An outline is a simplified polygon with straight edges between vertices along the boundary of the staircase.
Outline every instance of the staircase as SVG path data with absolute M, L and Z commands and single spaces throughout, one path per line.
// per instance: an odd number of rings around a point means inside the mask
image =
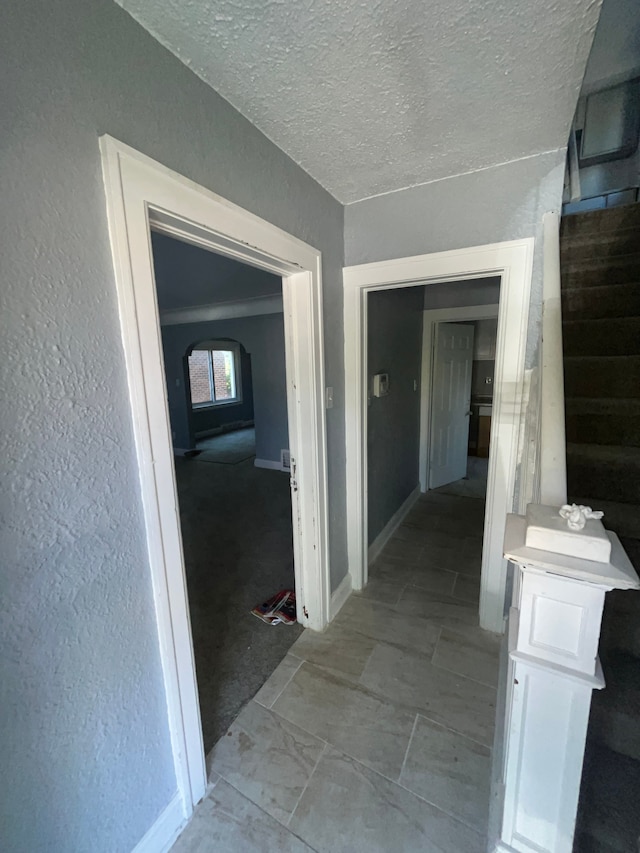
M 561 229 L 561 259 L 568 488 L 569 500 L 605 510 L 604 526 L 618 533 L 636 569 L 640 572 L 640 204 L 564 217 Z M 592 704 L 574 849 L 574 853 L 635 853 L 640 850 L 640 811 L 637 807 L 637 792 L 640 788 L 640 592 L 608 592 L 599 647 L 607 688 L 595 692 Z

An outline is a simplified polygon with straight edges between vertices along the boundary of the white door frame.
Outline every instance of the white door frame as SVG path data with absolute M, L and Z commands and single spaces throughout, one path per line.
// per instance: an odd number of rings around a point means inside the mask
M 366 363 L 367 293 L 371 291 L 468 279 L 500 276 L 501 280 L 491 441 L 494 450 L 490 455 L 485 523 L 480 604 L 480 625 L 499 634 L 504 631 L 504 602 L 507 566 L 502 552 L 506 515 L 513 510 L 514 492 L 524 385 L 524 367 L 534 242 L 533 237 L 520 240 L 348 267 L 343 270 L 344 294 L 346 436 L 348 554 L 352 588 L 362 590 L 368 579 L 367 551 L 367 473 L 366 440 L 367 432 Z
M 327 623 L 330 594 L 328 556 L 326 432 L 324 402 L 321 254 L 309 245 L 176 173 L 109 136 L 100 137 L 109 226 L 138 463 L 175 769 L 184 818 L 189 816 L 206 791 L 206 775 L 188 605 L 165 378 L 150 233 L 153 228 L 283 277 L 288 416 L 293 481 L 294 555 L 298 618 L 305 626 L 321 631 Z
M 420 488 L 423 493 L 428 490 L 429 476 L 430 444 L 431 423 L 430 408 L 433 374 L 433 351 L 435 331 L 435 326 L 440 323 L 487 319 L 494 319 L 498 317 L 499 303 L 484 305 L 425 310 L 423 314 L 423 336 L 421 374 L 420 420 L 420 443 L 419 474 Z

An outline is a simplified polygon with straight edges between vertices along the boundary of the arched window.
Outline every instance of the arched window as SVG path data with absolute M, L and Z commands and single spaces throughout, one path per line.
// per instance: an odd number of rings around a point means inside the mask
M 240 348 L 237 343 L 230 341 L 204 341 L 194 345 L 188 357 L 188 363 L 192 408 L 211 407 L 238 403 L 242 401 L 242 386 L 240 364 Z

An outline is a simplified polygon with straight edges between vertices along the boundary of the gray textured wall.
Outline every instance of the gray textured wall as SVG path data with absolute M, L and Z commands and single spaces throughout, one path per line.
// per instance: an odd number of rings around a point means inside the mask
M 175 445 L 184 448 L 192 446 L 189 433 L 183 433 L 183 425 L 189 421 L 189 405 L 182 380 L 184 355 L 188 347 L 199 341 L 229 339 L 240 342 L 252 357 L 253 402 L 256 433 L 256 457 L 279 462 L 281 448 L 288 448 L 287 403 L 285 361 L 284 322 L 283 314 L 276 314 L 207 322 L 166 326 L 162 328 L 163 346 L 172 429 L 176 430 Z M 180 385 L 175 384 L 177 379 L 181 380 Z
M 370 402 L 368 409 L 367 462 L 368 478 L 368 535 L 370 544 L 418 484 L 419 477 L 420 399 L 423 311 L 423 287 L 410 288 L 369 293 L 368 297 L 367 372 L 369 384 Z M 372 396 L 372 376 L 381 372 L 389 373 L 390 391 L 388 396 L 377 398 Z M 417 391 L 412 385 L 417 380 Z
M 536 242 L 527 350 L 527 366 L 534 366 L 538 346 L 542 297 L 542 215 L 546 210 L 560 210 L 564 173 L 565 151 L 557 151 L 540 155 L 348 205 L 345 209 L 345 253 L 347 265 L 364 263 L 535 236 Z
M 0 323 L 2 386 L 7 401 L 0 414 L 2 489 L 1 519 L 2 593 L 0 701 L 3 717 L 0 763 L 6 783 L 0 803 L 3 850 L 120 853 L 131 850 L 167 805 L 176 788 L 167 725 L 166 708 L 106 218 L 98 135 L 107 132 L 322 250 L 328 383 L 334 386 L 335 406 L 328 416 L 332 575 L 334 586 L 345 571 L 344 433 L 342 300 L 343 208 L 261 134 L 143 30 L 111 0 L 24 0 L 3 5 L 0 28 L 1 100 L 3 107 L 1 198 L 3 301 Z

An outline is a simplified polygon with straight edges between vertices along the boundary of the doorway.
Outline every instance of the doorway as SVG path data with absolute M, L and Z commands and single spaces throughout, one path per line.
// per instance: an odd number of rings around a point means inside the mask
M 177 497 L 158 308 L 154 278 L 150 230 L 167 234 L 282 277 L 288 423 L 291 470 L 291 491 L 298 622 L 319 631 L 327 624 L 329 601 L 326 450 L 322 313 L 321 258 L 319 251 L 108 136 L 100 138 L 111 243 L 144 512 L 178 794 L 184 818 L 189 816 L 206 791 L 206 774 L 185 580 L 184 559 L 177 507 Z
M 421 491 L 438 488 L 455 495 L 485 498 L 487 489 L 494 390 L 500 279 L 485 279 L 474 296 L 472 287 L 467 289 L 469 297 L 483 295 L 487 304 L 424 311 L 423 356 L 424 377 L 422 393 Z M 463 354 L 458 347 L 457 371 L 454 375 L 452 360 L 447 353 L 447 344 L 466 341 Z M 453 421 L 453 438 L 442 429 Z M 454 292 L 449 284 L 435 286 L 449 289 L 450 297 Z
M 504 632 L 504 606 L 507 568 L 502 549 L 506 516 L 514 510 L 516 473 L 521 439 L 520 428 L 524 418 L 524 363 L 532 264 L 533 239 L 523 240 L 345 268 L 344 283 L 346 397 L 355 403 L 347 409 L 347 515 L 349 535 L 349 561 L 353 589 L 360 590 L 366 585 L 368 577 L 368 496 L 366 442 L 368 414 L 367 399 L 367 293 L 374 291 L 425 285 L 425 293 L 434 285 L 477 279 L 500 278 L 500 289 L 491 430 L 492 451 L 489 463 L 479 610 L 481 627 L 496 633 Z M 421 418 L 421 486 L 426 491 L 426 455 L 430 440 L 427 416 Z M 422 376 L 431 376 L 430 349 L 425 346 Z M 477 308 L 472 306 L 466 319 L 478 319 Z M 527 483 L 519 495 L 520 502 L 527 500 Z M 452 318 L 432 315 L 433 319 L 446 320 Z M 423 414 L 426 405 L 423 381 Z
M 282 278 L 153 230 L 151 236 L 185 566 L 185 572 L 205 754 L 210 751 L 242 708 L 253 697 L 282 660 L 303 628 L 291 621 L 290 607 L 266 624 L 253 611 L 282 592 L 295 595 L 292 508 L 289 475 L 281 460 L 289 454 Z M 215 318 L 221 305 L 227 317 Z

